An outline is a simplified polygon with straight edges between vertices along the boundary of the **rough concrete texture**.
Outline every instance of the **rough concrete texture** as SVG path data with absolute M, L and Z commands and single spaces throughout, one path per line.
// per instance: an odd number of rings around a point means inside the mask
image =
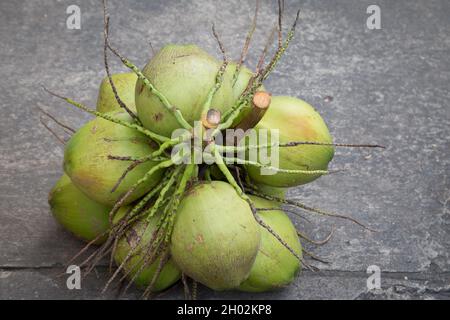
M 366 8 L 374 1 L 340 0 L 334 1 L 286 1 L 285 28 L 293 19 L 298 6 L 302 9 L 298 32 L 285 56 L 265 85 L 275 95 L 293 95 L 310 102 L 323 116 L 337 142 L 362 143 L 379 143 L 389 147 L 383 151 L 371 150 L 339 149 L 332 164 L 332 168 L 343 168 L 347 170 L 322 178 L 309 185 L 290 190 L 289 196 L 307 204 L 358 218 L 380 232 L 373 233 L 347 221 L 317 217 L 307 213 L 310 223 L 295 218 L 297 226 L 316 239 L 324 237 L 334 224 L 336 230 L 331 242 L 321 247 L 305 245 L 308 250 L 331 262 L 327 265 L 312 261 L 322 271 L 302 273 L 292 285 L 284 290 L 263 294 L 247 294 L 235 292 L 213 293 L 204 288 L 200 288 L 199 298 L 330 299 L 448 299 L 450 295 L 450 32 L 450 3 L 446 0 L 420 1 L 376 1 L 381 8 L 382 30 L 366 29 Z M 84 281 L 81 290 L 69 291 L 66 287 L 63 265 L 83 245 L 60 228 L 51 217 L 47 203 L 48 191 L 61 174 L 62 146 L 40 125 L 38 107 L 51 112 L 73 127 L 79 127 L 91 117 L 51 97 L 42 90 L 41 85 L 70 96 L 90 106 L 95 106 L 97 90 L 104 73 L 102 62 L 102 17 L 100 1 L 77 1 L 82 13 L 81 30 L 67 30 L 65 9 L 75 1 L 29 1 L 0 1 L 0 56 L 2 62 L 0 148 L 0 298 L 115 298 L 115 290 L 102 297 L 100 290 L 107 277 L 105 269 L 100 267 L 97 274 Z M 229 1 L 112 1 L 110 5 L 112 41 L 131 60 L 142 67 L 151 56 L 150 41 L 155 49 L 169 43 L 196 43 L 219 58 L 218 49 L 210 31 L 213 20 L 230 56 L 238 58 L 253 11 L 253 2 Z M 259 27 L 250 51 L 249 65 L 253 67 L 276 16 L 276 3 L 262 0 Z M 368 292 L 366 285 L 368 265 L 378 265 L 381 270 L 381 289 Z M 182 288 L 176 287 L 162 298 L 182 297 Z M 110 63 L 114 72 L 125 71 L 118 60 Z M 137 298 L 140 292 L 131 290 L 124 298 Z

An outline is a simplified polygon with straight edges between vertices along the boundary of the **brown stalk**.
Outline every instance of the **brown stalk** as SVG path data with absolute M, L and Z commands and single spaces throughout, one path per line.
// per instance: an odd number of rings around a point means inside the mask
M 254 95 L 252 101 L 252 106 L 251 110 L 240 122 L 236 127 L 236 129 L 241 129 L 245 131 L 249 129 L 254 128 L 256 125 L 262 118 L 269 107 L 271 102 L 271 94 L 267 92 L 263 91 L 257 91 Z

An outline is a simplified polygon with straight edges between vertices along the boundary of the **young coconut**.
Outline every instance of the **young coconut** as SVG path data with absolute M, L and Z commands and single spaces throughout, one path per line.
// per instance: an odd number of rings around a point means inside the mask
M 177 108 L 182 114 L 185 120 L 191 125 L 196 121 L 200 121 L 204 105 L 211 90 L 215 86 L 217 74 L 222 63 L 195 45 L 167 45 L 156 54 L 143 69 L 143 73 L 155 88 L 165 96 L 173 108 Z M 173 131 L 180 126 L 172 112 L 165 107 L 157 96 L 144 86 L 142 81 L 138 80 L 136 84 L 136 105 L 139 118 L 145 127 L 159 134 L 170 137 Z M 214 108 L 222 113 L 232 107 L 233 103 L 232 81 L 229 75 L 225 73 L 220 87 L 212 98 L 211 104 Z
M 276 197 L 281 199 L 285 199 L 287 188 L 274 187 L 258 183 L 255 183 L 255 187 L 257 188 L 257 191 L 270 196 Z
M 53 215 L 58 222 L 66 229 L 72 233 L 77 237 L 88 242 L 98 238 L 94 244 L 100 244 L 104 242 L 107 237 L 107 233 L 109 226 L 109 221 L 108 214 L 112 208 L 99 203 L 92 200 L 75 187 L 68 176 L 65 173 L 57 182 L 49 193 L 48 201 Z
M 270 233 L 266 229 L 261 226 L 261 244 L 255 261 L 253 265 L 249 277 L 237 288 L 242 291 L 253 292 L 260 292 L 282 288 L 292 282 L 299 271 L 301 267 L 299 260 Z M 302 255 L 302 248 L 295 228 L 288 216 L 281 210 L 281 209 L 275 210 L 259 211 L 257 215 L 271 228 L 301 257 Z M 263 199 L 252 195 L 251 198 L 258 209 L 264 208 L 268 209 L 275 208 L 280 208 L 277 202 Z
M 260 229 L 247 202 L 241 199 L 232 186 L 225 182 L 219 181 L 198 183 L 189 189 L 179 205 L 171 240 L 171 253 L 174 260 L 181 270 L 190 277 L 214 290 L 223 290 L 235 288 L 247 278 L 255 259 L 260 243 Z
M 135 100 L 135 89 L 137 78 L 136 74 L 134 72 L 130 73 L 123 73 L 115 74 L 111 75 L 115 87 L 116 87 L 118 95 L 120 98 L 131 111 L 136 111 Z M 100 112 L 104 113 L 117 110 L 122 110 L 116 99 L 109 81 L 108 77 L 105 77 L 101 83 L 99 92 L 97 100 L 97 105 L 96 110 Z
M 146 289 L 152 282 L 157 271 L 162 253 L 154 257 L 153 262 L 147 260 L 153 252 L 149 250 L 152 240 L 160 215 L 155 215 L 148 220 L 144 219 L 137 220 L 126 232 L 124 236 L 118 241 L 114 256 L 114 260 L 119 267 L 128 256 L 127 260 L 123 266 L 123 271 L 127 274 L 127 278 L 134 281 L 137 286 L 142 289 Z M 172 285 L 181 278 L 181 273 L 178 267 L 174 263 L 171 257 L 164 265 L 152 286 L 151 292 L 158 292 L 164 290 Z M 115 222 L 121 216 L 120 212 L 115 218 Z
M 155 143 L 145 136 L 137 131 L 100 118 L 96 118 L 79 129 L 66 144 L 64 156 L 64 170 L 78 188 L 92 199 L 107 206 L 111 206 L 151 169 L 158 163 L 154 161 L 148 161 L 141 164 L 128 173 L 117 187 L 117 183 L 131 162 L 109 159 L 109 156 L 123 156 L 140 157 L 147 156 L 155 150 Z M 125 205 L 137 199 L 153 188 L 161 179 L 163 171 L 159 169 L 144 182 L 140 184 L 121 205 Z M 131 118 L 124 110 L 107 113 L 123 121 L 132 122 Z
M 261 120 L 255 128 L 257 131 L 261 129 L 279 129 L 279 140 L 280 144 L 292 142 L 314 142 L 327 144 L 332 143 L 332 138 L 324 121 L 311 105 L 302 100 L 293 97 L 283 96 L 272 97 L 270 106 Z M 306 144 L 300 144 L 296 146 L 279 147 L 279 168 L 293 170 L 326 170 L 334 154 L 334 146 L 329 146 Z M 290 173 L 279 172 L 272 175 L 262 174 L 260 168 L 247 164 L 246 169 L 251 179 L 259 183 L 276 187 L 291 187 L 307 183 L 319 178 L 321 174 Z M 268 142 L 270 145 L 270 133 Z

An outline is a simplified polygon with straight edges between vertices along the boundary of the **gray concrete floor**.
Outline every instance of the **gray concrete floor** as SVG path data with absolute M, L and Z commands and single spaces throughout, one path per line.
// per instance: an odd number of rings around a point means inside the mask
M 333 168 L 346 168 L 345 172 L 324 177 L 309 185 L 291 190 L 289 196 L 313 206 L 354 216 L 381 231 L 374 234 L 348 222 L 311 216 L 311 224 L 296 219 L 296 225 L 316 238 L 322 237 L 335 225 L 335 236 L 327 245 L 317 248 L 306 245 L 309 250 L 332 262 L 328 265 L 313 263 L 322 269 L 317 273 L 303 272 L 293 285 L 281 291 L 258 295 L 233 292 L 214 293 L 204 288 L 200 289 L 199 298 L 328 299 L 409 299 L 448 299 L 450 295 L 450 85 L 450 2 L 446 0 L 390 1 L 326 0 L 320 1 L 286 1 L 286 25 L 294 18 L 295 10 L 300 4 L 302 12 L 297 35 L 283 60 L 266 84 L 273 94 L 297 96 L 313 104 L 326 120 L 337 142 L 362 143 L 380 143 L 389 147 L 384 151 L 339 149 L 332 164 Z M 44 93 L 41 84 L 91 106 L 95 105 L 98 86 L 104 74 L 102 62 L 102 17 L 100 1 L 78 1 L 82 13 L 81 30 L 67 30 L 65 9 L 75 1 L 0 1 L 1 112 L 0 143 L 0 299 L 27 298 L 115 298 L 114 290 L 103 296 L 99 292 L 108 275 L 103 267 L 82 283 L 82 289 L 70 291 L 66 288 L 63 265 L 83 245 L 55 223 L 50 214 L 47 202 L 48 191 L 61 174 L 62 147 L 39 123 L 38 105 L 74 127 L 79 127 L 90 118 Z M 124 54 L 141 66 L 145 64 L 151 53 L 149 40 L 156 49 L 168 43 L 196 43 L 212 54 L 220 55 L 209 28 L 214 20 L 231 57 L 238 57 L 253 12 L 253 2 L 229 1 L 122 1 L 110 0 L 112 40 Z M 260 23 L 249 59 L 252 67 L 276 16 L 276 3 L 263 1 L 260 16 Z M 381 7 L 382 29 L 371 31 L 366 28 L 366 8 L 374 2 Z M 368 292 L 366 285 L 368 265 L 378 265 L 381 270 L 381 289 Z M 176 287 L 162 298 L 182 297 L 182 288 Z M 115 60 L 112 64 L 114 72 L 125 71 Z M 138 298 L 139 291 L 131 291 L 125 298 Z M 326 102 L 325 96 L 333 96 L 332 102 Z

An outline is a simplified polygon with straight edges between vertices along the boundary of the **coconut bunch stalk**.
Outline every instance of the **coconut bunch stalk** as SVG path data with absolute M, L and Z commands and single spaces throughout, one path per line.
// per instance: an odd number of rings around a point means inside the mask
M 302 268 L 315 269 L 305 258 L 320 259 L 302 249 L 300 238 L 318 244 L 326 243 L 330 237 L 319 243 L 296 229 L 286 212 L 302 217 L 301 211 L 352 221 L 368 229 L 364 224 L 350 217 L 327 212 L 286 198 L 286 189 L 309 183 L 330 172 L 328 166 L 334 155 L 334 147 L 379 147 L 375 145 L 334 144 L 325 121 L 311 105 L 296 97 L 273 96 L 264 84 L 287 49 L 294 35 L 299 13 L 284 38 L 282 33 L 283 1 L 279 1 L 278 20 L 261 54 L 254 72 L 244 65 L 257 20 L 258 2 L 240 57 L 232 62 L 213 24 L 212 33 L 223 56 L 219 60 L 196 45 L 166 45 L 154 54 L 142 70 L 118 51 L 111 43 L 109 35 L 109 14 L 104 0 L 104 63 L 106 75 L 100 86 L 96 109 L 90 108 L 70 98 L 46 89 L 50 94 L 96 117 L 75 132 L 65 144 L 63 169 L 65 174 L 52 191 L 49 201 L 54 215 L 61 224 L 89 243 L 72 258 L 88 273 L 106 258 L 110 261 L 111 275 L 103 290 L 110 288 L 114 281 L 127 282 L 124 292 L 133 284 L 143 289 L 143 297 L 147 298 L 172 286 L 181 279 L 187 297 L 196 297 L 196 284 L 200 283 L 214 290 L 236 290 L 259 292 L 283 288 L 291 283 Z M 111 54 L 118 58 L 130 72 L 112 75 L 107 62 Z M 278 163 L 268 163 L 262 154 L 277 155 Z M 272 57 L 266 58 L 276 35 L 278 40 Z M 193 287 L 189 288 L 188 279 L 192 279 Z

